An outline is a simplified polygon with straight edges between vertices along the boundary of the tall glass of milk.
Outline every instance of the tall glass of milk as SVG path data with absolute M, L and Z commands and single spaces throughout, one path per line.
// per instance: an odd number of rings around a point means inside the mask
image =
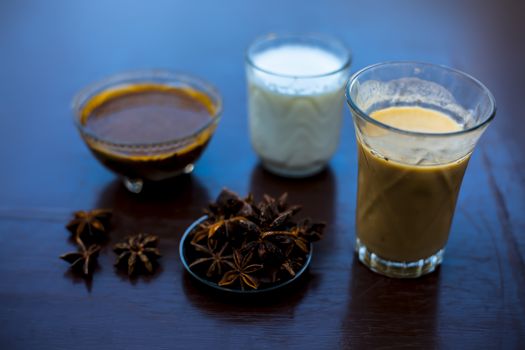
M 256 40 L 247 50 L 246 59 L 246 68 L 248 91 L 248 104 L 249 126 L 252 144 L 264 167 L 275 174 L 290 177 L 304 177 L 313 175 L 323 170 L 336 150 L 338 145 L 342 119 L 342 110 L 344 102 L 344 87 L 349 74 L 351 59 L 350 51 L 337 40 L 317 35 L 291 35 L 281 36 L 272 34 Z

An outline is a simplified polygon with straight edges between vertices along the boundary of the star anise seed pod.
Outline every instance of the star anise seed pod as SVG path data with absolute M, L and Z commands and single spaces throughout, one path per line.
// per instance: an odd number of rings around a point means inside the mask
M 296 273 L 296 272 L 300 270 L 304 264 L 304 260 L 302 256 L 292 255 L 293 251 L 293 246 L 289 246 L 291 247 L 285 252 L 285 257 L 280 267 L 280 269 L 287 272 L 291 277 L 295 277 Z
M 126 269 L 129 276 L 135 275 L 144 272 L 153 273 L 157 263 L 157 259 L 161 257 L 160 252 L 157 247 L 158 243 L 158 236 L 141 233 L 140 234 L 128 237 L 125 242 L 118 243 L 114 245 L 114 251 L 118 256 L 115 263 L 115 266 Z
M 223 256 L 223 255 L 228 246 L 228 243 L 225 243 L 220 250 L 217 250 L 217 242 L 208 240 L 207 246 L 196 244 L 192 244 L 198 252 L 206 253 L 207 257 L 200 258 L 196 260 L 189 265 L 190 268 L 203 263 L 208 263 L 209 265 L 206 274 L 207 277 L 211 277 L 216 275 L 220 276 L 222 275 L 223 267 L 228 267 L 232 268 L 235 266 L 231 263 L 232 255 Z
M 262 201 L 255 206 L 259 225 L 264 228 L 270 228 L 275 229 L 280 227 L 285 229 L 284 224 L 293 224 L 290 219 L 301 210 L 301 206 L 294 206 L 289 208 L 286 202 L 288 197 L 286 192 L 277 199 L 265 194 Z
M 241 199 L 237 194 L 227 189 L 223 189 L 217 198 L 216 202 L 209 205 L 208 209 L 204 212 L 211 218 L 221 217 L 227 219 L 231 217 L 240 215 L 245 216 L 253 215 L 253 210 L 249 202 L 248 203 L 249 197 L 245 200 Z
M 257 239 L 247 242 L 243 245 L 243 250 L 252 252 L 256 254 L 262 262 L 271 264 L 276 262 L 280 262 L 282 254 L 281 250 L 278 243 L 271 240 L 272 236 L 268 235 L 260 234 Z
M 301 206 L 294 206 L 279 214 L 273 221 L 270 225 L 270 228 L 277 228 L 286 223 L 295 215 L 301 210 Z
M 224 286 L 232 284 L 238 280 L 243 291 L 246 285 L 247 286 L 253 289 L 257 289 L 259 285 L 259 281 L 252 274 L 258 271 L 264 267 L 260 264 L 250 264 L 252 257 L 252 253 L 249 253 L 243 256 L 239 250 L 234 251 L 233 258 L 233 269 L 225 273 L 223 277 L 219 282 L 219 286 Z
M 195 231 L 195 233 L 192 233 L 193 237 L 191 242 L 192 244 L 197 243 L 203 240 L 208 237 L 208 233 L 210 228 L 213 223 L 208 220 L 198 225 Z
M 278 232 L 267 232 L 264 234 L 272 234 L 287 238 L 293 243 L 290 247 L 289 251 L 291 251 L 294 246 L 298 248 L 305 253 L 309 253 L 310 249 L 310 242 L 307 238 L 302 235 L 302 230 L 297 227 L 293 227 L 290 231 Z
M 192 243 L 197 243 L 201 241 L 206 238 L 210 239 L 214 239 L 215 235 L 222 229 L 228 231 L 232 228 L 237 232 L 252 233 L 258 231 L 258 227 L 252 222 L 244 217 L 240 216 L 236 216 L 228 219 L 216 219 L 217 221 L 212 223 L 208 221 L 200 225 L 198 230 L 193 234 Z M 242 230 L 235 230 L 239 228 Z
M 260 232 L 259 226 L 249 219 L 241 217 L 234 217 L 234 218 L 227 220 L 225 228 L 225 237 L 232 245 L 236 249 L 242 247 L 246 241 L 250 241 L 254 239 L 259 236 Z
M 95 209 L 90 211 L 78 211 L 74 212 L 74 218 L 68 223 L 66 227 L 74 236 L 74 238 L 77 243 L 81 242 L 86 243 L 100 243 L 107 239 L 107 229 L 108 229 L 112 213 L 110 209 Z
M 81 273 L 86 276 L 90 275 L 93 271 L 101 247 L 97 245 L 90 245 L 87 249 L 81 244 L 80 250 L 76 252 L 72 252 L 64 254 L 59 257 L 71 264 L 71 268 L 76 271 Z
M 197 243 L 205 239 L 205 238 L 209 239 L 213 237 L 221 228 L 223 228 L 226 222 L 224 219 L 218 219 L 214 222 L 207 221 L 199 225 L 198 230 L 193 234 L 192 243 Z
M 312 242 L 318 241 L 323 237 L 324 231 L 326 224 L 322 222 L 316 222 L 312 223 L 309 219 L 305 219 L 297 226 L 299 230 L 299 236 L 304 237 L 307 241 Z

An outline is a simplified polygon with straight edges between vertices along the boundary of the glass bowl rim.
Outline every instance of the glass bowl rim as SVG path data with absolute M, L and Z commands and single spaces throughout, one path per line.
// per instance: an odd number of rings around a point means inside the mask
M 275 33 L 269 33 L 258 37 L 252 41 L 245 51 L 245 62 L 251 67 L 256 70 L 272 76 L 293 79 L 314 79 L 332 76 L 349 68 L 353 59 L 352 51 L 341 41 L 334 37 L 317 33 L 285 33 L 281 34 Z M 251 51 L 257 46 L 266 42 L 276 41 L 281 39 L 290 40 L 314 40 L 336 46 L 345 51 L 345 56 L 340 67 L 334 70 L 325 73 L 306 75 L 298 75 L 277 73 L 260 67 L 253 61 Z
M 345 87 L 345 96 L 347 103 L 352 111 L 356 113 L 359 117 L 383 129 L 397 133 L 412 136 L 441 138 L 462 135 L 475 131 L 489 124 L 495 118 L 496 112 L 496 104 L 495 99 L 489 89 L 480 81 L 469 74 L 457 69 L 443 65 L 418 61 L 386 61 L 367 66 L 354 73 L 349 79 Z M 411 131 L 398 128 L 385 124 L 373 118 L 367 113 L 362 110 L 358 107 L 350 96 L 350 91 L 359 76 L 368 71 L 379 67 L 396 66 L 396 65 L 417 66 L 429 67 L 456 74 L 465 78 L 475 84 L 489 99 L 491 111 L 489 117 L 480 123 L 466 129 L 452 132 L 438 133 L 434 133 Z
M 188 237 L 199 224 L 208 219 L 208 215 L 204 215 L 197 219 L 187 227 L 179 243 L 179 255 L 182 263 L 185 269 L 193 278 L 207 286 L 220 291 L 230 293 L 248 295 L 258 294 L 273 291 L 291 284 L 301 277 L 310 265 L 313 253 L 313 245 L 310 241 L 310 249 L 305 262 L 299 271 L 297 271 L 295 276 L 288 280 L 263 289 L 252 289 L 248 290 L 232 289 L 219 286 L 218 284 L 210 281 L 200 276 L 190 269 L 184 253 L 185 247 L 185 243 Z
M 82 88 L 73 98 L 71 107 L 73 111 L 75 125 L 82 135 L 85 135 L 98 142 L 111 146 L 121 148 L 141 149 L 148 148 L 160 148 L 190 141 L 203 132 L 220 119 L 223 109 L 223 103 L 221 95 L 216 87 L 204 80 L 195 76 L 189 74 L 163 69 L 140 69 L 126 71 L 110 75 L 104 78 L 91 83 Z M 209 121 L 208 121 L 200 128 L 186 136 L 164 141 L 156 142 L 116 142 L 99 136 L 95 133 L 89 130 L 81 123 L 80 119 L 82 107 L 95 96 L 104 91 L 109 90 L 117 86 L 124 86 L 136 83 L 154 82 L 154 79 L 162 79 L 166 80 L 159 83 L 169 85 L 169 83 L 181 84 L 186 84 L 208 96 L 214 104 L 215 110 Z

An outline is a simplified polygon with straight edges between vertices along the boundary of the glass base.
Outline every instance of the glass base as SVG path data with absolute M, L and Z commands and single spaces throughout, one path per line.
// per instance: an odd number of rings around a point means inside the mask
M 133 193 L 137 194 L 141 192 L 143 188 L 144 183 L 142 179 L 132 179 L 127 177 L 123 177 L 123 182 L 127 190 Z
M 444 249 L 442 249 L 430 257 L 410 262 L 399 262 L 386 260 L 381 258 L 371 251 L 357 238 L 355 249 L 361 262 L 370 269 L 375 272 L 388 277 L 399 278 L 416 278 L 432 272 L 440 265 L 443 259 Z
M 137 194 L 142 192 L 144 186 L 145 180 L 138 178 L 134 178 L 124 177 L 123 180 L 124 186 L 125 184 L 126 189 L 133 193 Z M 192 164 L 188 164 L 185 168 L 169 177 L 170 178 L 172 178 L 180 175 L 187 174 L 191 173 L 194 169 L 194 165 Z
M 321 172 L 326 166 L 326 164 L 316 164 L 315 166 L 299 169 L 284 168 L 274 163 L 262 160 L 262 164 L 265 169 L 274 174 L 279 176 L 291 178 L 303 178 L 312 176 L 317 174 Z

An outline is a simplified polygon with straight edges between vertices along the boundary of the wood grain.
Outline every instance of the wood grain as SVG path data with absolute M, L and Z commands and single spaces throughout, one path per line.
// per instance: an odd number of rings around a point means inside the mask
M 525 341 L 525 147 L 522 99 L 525 76 L 525 38 L 524 3 L 517 1 L 486 2 L 354 1 L 163 1 L 150 2 L 86 1 L 0 2 L 0 183 L 0 349 L 88 349 L 313 348 L 317 349 L 464 348 L 523 348 Z M 255 37 L 268 32 L 320 32 L 337 36 L 351 47 L 354 53 L 353 71 L 375 62 L 399 59 L 420 60 L 449 65 L 471 73 L 485 83 L 496 97 L 499 112 L 472 158 L 465 177 L 444 262 L 436 273 L 411 281 L 389 279 L 374 274 L 358 263 L 353 253 L 357 161 L 354 134 L 347 111 L 340 146 L 327 171 L 305 180 L 281 179 L 262 170 L 251 148 L 247 130 L 243 51 Z M 216 85 L 224 97 L 224 114 L 215 136 L 191 176 L 182 177 L 161 188 L 150 188 L 140 196 L 129 194 L 117 179 L 94 160 L 76 132 L 69 107 L 72 96 L 84 85 L 108 75 L 130 69 L 158 67 L 197 74 Z M 201 214 L 201 209 L 225 187 L 258 196 L 289 191 L 290 201 L 304 205 L 304 214 L 328 222 L 326 238 L 317 245 L 309 273 L 292 288 L 260 298 L 233 298 L 202 288 L 185 273 L 178 257 L 178 242 L 185 228 Z M 72 275 L 58 256 L 74 248 L 64 227 L 72 210 L 111 206 L 115 212 L 112 243 L 139 230 L 161 236 L 162 267 L 154 276 L 132 280 L 113 269 L 114 255 L 107 246 L 101 253 L 98 270 L 90 282 Z

